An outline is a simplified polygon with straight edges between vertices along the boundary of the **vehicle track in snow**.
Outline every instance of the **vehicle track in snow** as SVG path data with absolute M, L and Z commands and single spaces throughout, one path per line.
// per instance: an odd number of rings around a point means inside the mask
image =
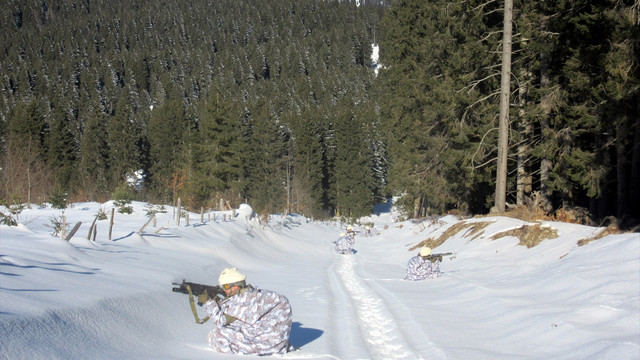
M 372 359 L 424 359 L 421 355 L 415 352 L 403 337 L 401 332 L 383 301 L 357 275 L 354 270 L 355 256 L 341 256 L 337 266 L 337 272 L 353 303 L 357 313 L 361 335 L 366 343 Z

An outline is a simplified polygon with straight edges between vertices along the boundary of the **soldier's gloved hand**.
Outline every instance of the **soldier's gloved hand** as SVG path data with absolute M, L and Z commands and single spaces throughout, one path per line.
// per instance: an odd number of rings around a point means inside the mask
M 198 303 L 201 304 L 205 304 L 210 298 L 206 289 L 204 292 L 199 295 L 198 296 Z

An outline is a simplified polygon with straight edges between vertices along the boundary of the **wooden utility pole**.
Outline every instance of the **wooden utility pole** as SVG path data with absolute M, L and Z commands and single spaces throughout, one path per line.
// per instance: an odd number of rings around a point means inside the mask
M 511 53 L 512 49 L 512 28 L 513 6 L 513 0 L 505 0 L 504 13 L 503 44 L 502 61 L 501 84 L 499 126 L 498 156 L 496 182 L 495 209 L 498 213 L 504 212 L 506 204 L 507 163 L 508 151 L 509 112 L 510 98 Z

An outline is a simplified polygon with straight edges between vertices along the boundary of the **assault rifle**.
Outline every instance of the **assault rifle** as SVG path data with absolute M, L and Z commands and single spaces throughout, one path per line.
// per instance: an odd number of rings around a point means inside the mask
M 226 297 L 226 294 L 223 289 L 219 286 L 206 285 L 189 282 L 183 280 L 182 283 L 173 283 L 174 286 L 172 290 L 173 292 L 177 292 L 189 295 L 189 301 L 196 323 L 201 324 L 207 321 L 209 318 L 208 316 L 202 320 L 199 319 L 195 305 L 194 297 L 198 297 L 198 305 L 201 306 L 210 299 L 213 299 L 217 302 Z
M 191 295 L 200 298 L 200 295 L 207 294 L 207 300 L 212 299 L 219 301 L 216 297 L 225 298 L 226 294 L 223 289 L 219 286 L 206 285 L 190 282 L 183 280 L 182 283 L 173 283 L 173 285 L 178 285 L 171 290 L 174 292 L 178 292 Z M 204 302 L 198 301 L 198 305 L 202 306 Z
M 452 252 L 448 252 L 446 253 L 438 253 L 432 254 L 425 256 L 423 256 L 423 259 L 433 262 L 437 261 L 435 260 L 442 261 L 443 256 L 449 256 L 454 254 Z

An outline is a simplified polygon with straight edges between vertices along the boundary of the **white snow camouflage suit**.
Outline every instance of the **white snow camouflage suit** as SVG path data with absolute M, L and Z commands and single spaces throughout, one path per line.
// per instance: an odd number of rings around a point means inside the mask
M 353 248 L 355 244 L 355 236 L 350 234 L 346 234 L 333 241 L 335 245 L 335 251 L 340 254 L 352 254 L 355 252 Z
M 440 260 L 435 260 L 433 263 L 431 260 L 427 260 L 420 255 L 416 255 L 410 259 L 407 265 L 406 274 L 404 279 L 413 281 L 436 278 L 441 276 L 441 272 L 439 268 Z
M 288 342 L 292 324 L 292 309 L 287 298 L 273 291 L 258 289 L 248 286 L 240 293 L 221 300 L 219 304 L 212 299 L 203 306 L 216 326 L 210 332 L 208 336 L 209 345 L 219 352 L 258 355 L 285 354 L 288 349 Z

